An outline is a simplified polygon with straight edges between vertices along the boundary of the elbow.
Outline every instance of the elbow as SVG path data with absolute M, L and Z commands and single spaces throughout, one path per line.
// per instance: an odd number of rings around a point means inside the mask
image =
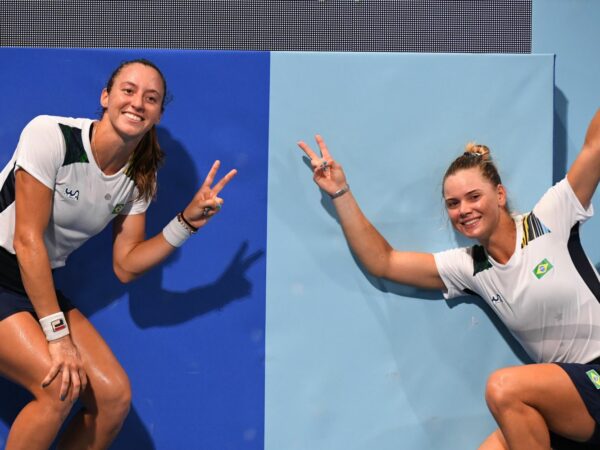
M 385 262 L 380 260 L 372 261 L 366 264 L 362 264 L 365 269 L 371 276 L 379 278 L 385 278 L 387 273 L 387 266 Z
M 130 283 L 130 282 L 135 280 L 139 275 L 127 271 L 122 269 L 118 265 L 114 264 L 113 266 L 113 270 L 117 278 L 121 283 L 125 284 Z
M 22 255 L 33 250 L 37 247 L 39 247 L 39 239 L 37 240 L 33 235 L 16 232 L 13 239 L 13 247 L 17 255 Z
M 370 267 L 365 267 L 365 268 L 370 275 L 374 277 L 379 278 L 385 277 L 385 272 L 381 267 L 377 266 L 374 266 Z

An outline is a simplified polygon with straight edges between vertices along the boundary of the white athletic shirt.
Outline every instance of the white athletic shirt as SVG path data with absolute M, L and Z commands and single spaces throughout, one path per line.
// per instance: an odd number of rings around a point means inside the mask
M 482 246 L 454 249 L 434 254 L 439 273 L 447 289 L 443 296 L 448 299 L 468 293 L 478 295 L 489 304 L 535 362 L 561 362 L 586 363 L 600 356 L 600 283 L 598 273 L 583 252 L 579 239 L 579 225 L 593 215 L 593 208 L 583 209 L 566 178 L 547 191 L 530 213 L 515 217 L 517 236 L 514 253 L 506 264 L 500 264 L 487 254 Z
M 13 242 L 15 219 L 14 173 L 21 168 L 53 191 L 53 205 L 50 220 L 45 233 L 45 240 L 52 268 L 64 266 L 69 254 L 91 237 L 97 234 L 118 214 L 140 214 L 148 208 L 149 202 L 138 198 L 138 192 L 133 180 L 126 175 L 126 166 L 114 175 L 105 175 L 97 165 L 91 150 L 89 132 L 93 120 L 48 116 L 37 116 L 23 129 L 16 149 L 10 161 L 0 173 L 0 246 L 14 254 Z

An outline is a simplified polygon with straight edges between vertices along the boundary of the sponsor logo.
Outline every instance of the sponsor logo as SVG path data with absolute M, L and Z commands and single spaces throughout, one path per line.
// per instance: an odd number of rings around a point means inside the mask
M 592 369 L 588 371 L 587 370 L 586 374 L 590 380 L 594 385 L 596 389 L 600 389 L 600 375 L 594 370 Z
M 499 294 L 495 295 L 497 296 L 492 296 L 491 299 L 492 304 L 499 303 L 503 303 L 504 301 L 501 295 Z
M 67 186 L 65 189 L 65 195 L 70 198 L 73 199 L 78 200 L 79 198 L 79 190 L 71 189 L 70 190 Z
M 60 331 L 66 328 L 66 324 L 62 318 L 60 319 L 58 319 L 51 322 L 51 326 L 53 331 L 56 332 Z
M 120 203 L 115 206 L 112 211 L 112 214 L 118 214 L 124 209 L 125 205 L 125 204 Z
M 546 259 L 545 259 L 539 263 L 534 269 L 533 272 L 535 276 L 539 279 L 540 279 L 548 273 L 553 267 L 553 265 Z

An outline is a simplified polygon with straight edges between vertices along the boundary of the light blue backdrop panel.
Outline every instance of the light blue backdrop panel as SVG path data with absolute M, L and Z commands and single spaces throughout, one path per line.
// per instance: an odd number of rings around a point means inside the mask
M 600 2 L 593 0 L 579 0 L 575 2 L 566 2 L 559 0 L 533 0 L 532 40 L 534 51 L 556 53 L 555 102 L 555 172 L 560 177 L 579 154 L 589 122 L 600 105 L 600 89 L 598 82 L 600 75 L 600 48 L 597 44 L 596 25 L 600 19 Z M 600 269 L 600 236 L 593 221 L 582 227 L 581 233 L 583 245 L 592 262 Z M 600 207 L 600 195 L 596 194 L 593 202 L 596 212 Z
M 430 252 L 466 244 L 451 231 L 441 201 L 441 178 L 449 162 L 461 153 L 465 143 L 474 140 L 490 146 L 508 187 L 514 210 L 527 211 L 552 183 L 553 55 L 438 55 L 277 53 L 272 55 L 270 106 L 266 350 L 265 450 L 367 450 L 428 449 L 462 450 L 475 447 L 495 428 L 484 402 L 485 379 L 494 369 L 527 359 L 489 310 L 470 297 L 445 303 L 440 293 L 420 291 L 374 279 L 363 272 L 348 249 L 328 198 L 320 193 L 295 141 L 302 139 L 312 144 L 315 132 L 323 135 L 334 158 L 344 166 L 351 188 L 367 216 L 396 248 Z
M 99 329 L 130 376 L 133 392 L 132 410 L 112 449 L 183 449 L 256 450 L 263 449 L 264 393 L 264 339 L 269 61 L 269 53 L 135 50 L 0 49 L 0 85 L 5 87 L 0 115 L 0 157 L 6 162 L 14 150 L 21 128 L 38 113 L 82 117 L 99 117 L 99 95 L 111 71 L 123 60 L 142 57 L 150 58 L 164 71 L 172 97 L 158 128 L 159 139 L 166 154 L 166 164 L 159 173 L 159 196 L 146 215 L 149 235 L 156 234 L 190 201 L 215 159 L 222 160 L 221 176 L 234 167 L 240 172 L 221 194 L 225 201 L 222 212 L 160 266 L 133 283 L 122 286 L 112 274 L 110 228 L 74 253 L 65 268 L 58 271 L 58 284 Z M 9 424 L 27 398 L 14 385 L 0 378 L 0 444 L 2 448 Z

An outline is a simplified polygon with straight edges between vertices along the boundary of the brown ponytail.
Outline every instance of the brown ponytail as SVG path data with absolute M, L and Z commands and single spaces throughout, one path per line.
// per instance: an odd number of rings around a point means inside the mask
M 139 197 L 147 201 L 155 197 L 157 189 L 157 185 L 156 174 L 164 159 L 164 153 L 160 147 L 158 140 L 155 126 L 153 126 L 144 136 L 134 151 L 130 158 L 126 174 L 133 179 L 139 192 Z

